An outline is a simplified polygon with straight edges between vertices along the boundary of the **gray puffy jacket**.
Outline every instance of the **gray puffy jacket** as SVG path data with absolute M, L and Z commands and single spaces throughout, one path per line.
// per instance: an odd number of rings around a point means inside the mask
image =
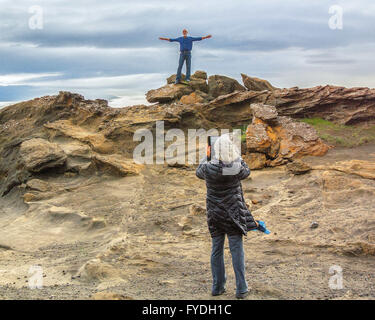
M 247 207 L 244 200 L 241 183 L 241 180 L 247 178 L 250 174 L 250 170 L 246 163 L 241 158 L 241 162 L 238 161 L 228 165 L 218 160 L 207 161 L 201 162 L 196 171 L 197 177 L 206 181 L 207 193 L 206 201 L 207 211 L 207 222 L 210 233 L 212 237 L 225 233 L 230 234 L 242 234 L 247 235 L 247 231 L 252 230 L 257 228 L 256 224 L 253 217 Z M 227 175 L 223 174 L 223 168 L 228 167 L 232 167 L 237 164 L 237 173 L 232 175 Z

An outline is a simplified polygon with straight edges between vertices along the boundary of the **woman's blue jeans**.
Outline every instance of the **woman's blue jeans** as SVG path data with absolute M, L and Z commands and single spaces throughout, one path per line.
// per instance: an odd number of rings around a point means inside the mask
M 213 280 L 212 290 L 212 294 L 217 294 L 221 292 L 225 287 L 226 280 L 226 276 L 224 262 L 224 248 L 225 234 L 220 235 L 212 238 L 211 267 L 212 274 Z M 245 263 L 244 259 L 243 238 L 244 237 L 240 234 L 236 235 L 228 235 L 229 246 L 232 258 L 232 263 L 235 275 L 236 281 L 236 294 L 248 292 L 248 287 L 247 283 L 245 279 Z
M 185 60 L 186 60 L 186 79 L 187 81 L 190 80 L 191 70 L 191 51 L 181 51 L 180 54 L 179 62 L 176 79 L 176 82 L 179 82 L 181 79 L 181 74 L 183 65 Z

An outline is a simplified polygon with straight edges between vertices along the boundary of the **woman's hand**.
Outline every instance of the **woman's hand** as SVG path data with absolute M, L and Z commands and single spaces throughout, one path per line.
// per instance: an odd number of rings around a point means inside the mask
M 270 234 L 271 232 L 267 229 L 264 221 L 259 221 L 261 220 L 257 221 L 256 222 L 258 226 L 258 230 L 265 233 L 266 234 Z

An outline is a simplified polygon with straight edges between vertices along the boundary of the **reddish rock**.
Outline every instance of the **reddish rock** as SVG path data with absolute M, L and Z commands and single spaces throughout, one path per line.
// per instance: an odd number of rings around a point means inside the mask
M 151 90 L 146 93 L 146 98 L 148 102 L 153 103 L 158 102 L 162 103 L 169 102 L 180 99 L 182 96 L 187 95 L 193 92 L 194 91 L 190 86 L 182 84 L 168 84 L 163 87 L 153 90 Z
M 258 161 L 257 164 L 262 163 L 266 166 L 276 166 L 284 164 L 293 159 L 300 158 L 306 155 L 321 156 L 325 154 L 329 148 L 318 136 L 314 128 L 306 123 L 294 120 L 288 117 L 282 116 L 278 116 L 273 106 L 256 104 L 251 106 L 252 112 L 254 116 L 252 122 L 248 127 L 246 132 L 247 152 L 249 152 L 254 162 L 254 154 L 264 153 L 267 160 Z
M 250 169 L 260 169 L 265 167 L 266 163 L 266 155 L 263 153 L 254 152 L 250 152 L 243 156 L 244 161 L 246 162 Z

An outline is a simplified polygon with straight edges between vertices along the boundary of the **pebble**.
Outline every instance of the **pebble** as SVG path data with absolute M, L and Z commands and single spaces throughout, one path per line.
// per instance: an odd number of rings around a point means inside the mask
M 319 225 L 317 221 L 316 223 L 315 221 L 311 223 L 310 228 L 312 229 L 314 229 L 318 228 Z

